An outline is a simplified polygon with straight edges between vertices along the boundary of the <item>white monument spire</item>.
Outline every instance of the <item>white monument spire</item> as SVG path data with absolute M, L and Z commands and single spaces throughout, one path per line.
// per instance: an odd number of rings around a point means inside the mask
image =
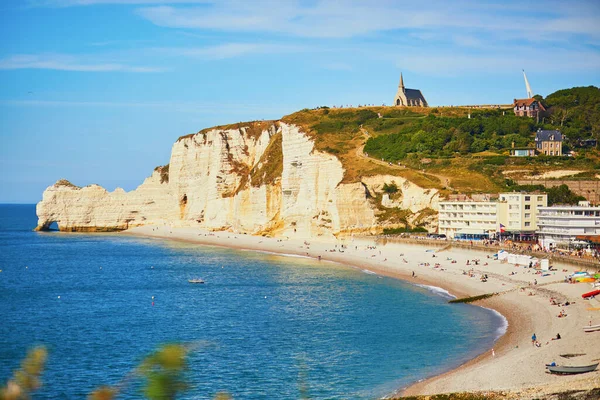
M 524 70 L 523 69 L 523 73 L 526 86 L 527 94 L 527 98 L 533 98 L 533 93 L 531 89 L 530 85 L 528 81 Z

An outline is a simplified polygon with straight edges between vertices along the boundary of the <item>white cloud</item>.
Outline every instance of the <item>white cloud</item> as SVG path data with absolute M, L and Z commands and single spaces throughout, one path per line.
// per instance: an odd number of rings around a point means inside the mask
M 482 40 L 472 35 L 454 35 L 453 37 L 453 41 L 460 46 L 478 48 L 483 47 L 483 43 Z
M 261 43 L 226 43 L 217 45 L 202 47 L 178 48 L 159 48 L 154 50 L 170 55 L 184 56 L 191 57 L 214 60 L 218 60 L 232 58 L 240 56 L 258 54 L 291 53 L 299 52 L 306 50 L 302 46 Z
M 396 58 L 396 65 L 399 69 L 439 76 L 456 76 L 468 73 L 476 73 L 487 72 L 502 73 L 508 71 L 518 71 L 531 65 L 533 60 L 542 61 L 532 64 L 538 66 L 543 66 L 543 72 L 580 71 L 595 71 L 600 70 L 600 54 L 587 52 L 553 49 L 555 50 L 541 50 L 521 49 L 514 51 L 507 49 L 499 49 L 491 53 L 480 53 L 476 54 L 468 53 L 447 52 L 427 53 L 419 49 L 405 49 L 401 58 Z
M 58 54 L 19 54 L 0 59 L 0 70 L 29 69 L 46 69 L 68 71 L 93 72 L 113 72 L 117 71 L 124 72 L 139 72 L 143 73 L 154 72 L 159 72 L 163 69 L 153 67 L 124 65 L 119 63 L 101 63 L 85 62 L 74 56 Z
M 531 35 L 532 28 L 536 35 L 562 32 L 600 36 L 600 24 L 596 24 L 600 12 L 600 8 L 570 8 L 567 13 L 564 8 L 548 6 L 543 14 L 534 9 L 528 10 L 519 9 L 515 3 L 482 6 L 480 2 L 471 1 L 453 2 L 430 0 L 427 8 L 414 2 L 385 0 L 369 3 L 357 0 L 335 1 L 320 0 L 307 5 L 299 1 L 286 1 L 258 0 L 252 1 L 224 0 L 207 7 L 175 7 L 169 6 L 145 7 L 138 10 L 139 14 L 157 25 L 169 27 L 216 30 L 238 32 L 274 32 L 296 36 L 329 38 L 352 37 L 399 29 L 417 30 L 422 29 L 473 29 L 488 32 L 504 32 L 517 31 Z
M 119 5 L 141 5 L 164 4 L 191 4 L 212 3 L 212 0 L 29 0 L 29 5 L 33 7 L 61 7 L 84 6 L 108 4 Z

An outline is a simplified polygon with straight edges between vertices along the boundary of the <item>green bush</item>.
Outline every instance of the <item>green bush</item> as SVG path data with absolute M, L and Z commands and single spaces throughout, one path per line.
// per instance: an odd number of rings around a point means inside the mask
M 383 187 L 383 191 L 388 194 L 393 194 L 398 192 L 399 191 L 398 187 L 395 182 L 393 182 L 388 185 L 387 183 L 384 183 Z

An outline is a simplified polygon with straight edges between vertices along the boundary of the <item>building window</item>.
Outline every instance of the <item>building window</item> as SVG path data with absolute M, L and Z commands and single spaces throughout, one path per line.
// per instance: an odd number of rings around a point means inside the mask
M 531 216 L 531 214 L 529 213 L 525 213 L 525 218 L 530 218 Z
M 531 205 L 525 205 L 525 210 L 530 210 Z
M 530 201 L 530 196 L 525 196 L 525 201 Z
M 531 223 L 529 222 L 525 222 L 525 227 L 530 227 L 531 225 Z
M 543 196 L 537 196 L 537 201 L 543 201 Z

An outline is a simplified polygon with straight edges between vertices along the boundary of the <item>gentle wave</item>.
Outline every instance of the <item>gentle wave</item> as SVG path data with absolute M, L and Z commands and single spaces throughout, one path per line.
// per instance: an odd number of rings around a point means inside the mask
M 263 250 L 242 249 L 240 251 L 244 251 L 256 253 L 260 253 L 279 256 L 296 258 L 315 259 L 315 257 L 309 256 L 301 255 L 286 253 L 282 253 Z
M 499 312 L 493 309 L 485 307 L 481 307 L 488 310 L 497 315 L 502 320 L 502 324 L 495 330 L 494 335 L 495 333 L 494 341 L 498 340 L 501 337 L 505 334 L 508 328 L 508 321 L 504 315 L 503 315 Z
M 378 275 L 378 274 L 372 271 L 365 269 L 363 269 L 362 272 L 363 272 L 370 275 Z
M 416 284 L 414 285 L 425 289 L 435 294 L 445 298 L 450 298 L 455 299 L 456 297 L 446 290 L 442 288 L 435 286 L 420 284 Z

